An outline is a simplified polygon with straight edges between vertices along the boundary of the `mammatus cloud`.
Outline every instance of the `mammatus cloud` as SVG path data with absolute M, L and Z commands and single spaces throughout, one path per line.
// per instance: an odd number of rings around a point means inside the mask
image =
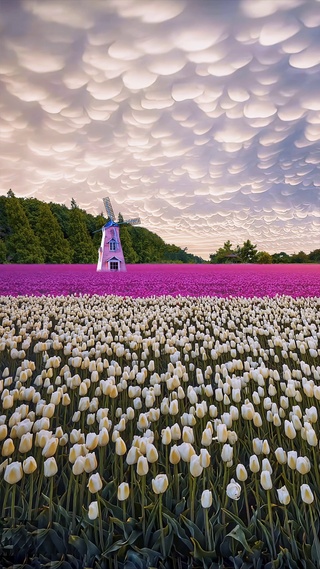
M 143 225 L 164 238 L 206 258 L 229 238 L 235 245 L 249 238 L 268 251 L 308 251 L 320 246 L 320 82 L 320 3 L 316 0 L 218 0 L 214 2 L 185 0 L 67 0 L 21 0 L 2 3 L 0 9 L 1 52 L 0 69 L 0 150 L 1 194 L 11 189 L 19 196 L 32 195 L 44 200 L 70 204 L 71 197 L 93 214 L 103 211 L 102 197 L 110 195 L 115 209 L 127 217 L 141 216 Z

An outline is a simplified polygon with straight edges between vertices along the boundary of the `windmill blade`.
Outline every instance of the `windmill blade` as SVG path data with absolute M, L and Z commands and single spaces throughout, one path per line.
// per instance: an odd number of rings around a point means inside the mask
M 100 231 L 102 231 L 103 227 L 99 229 L 92 232 L 94 234 Z
M 111 202 L 109 197 L 104 197 L 103 200 L 107 213 L 109 218 L 113 221 L 115 220 L 115 216 Z
M 137 225 L 141 223 L 139 216 L 138 218 L 128 219 L 130 220 L 125 220 L 121 223 L 124 223 L 132 225 Z

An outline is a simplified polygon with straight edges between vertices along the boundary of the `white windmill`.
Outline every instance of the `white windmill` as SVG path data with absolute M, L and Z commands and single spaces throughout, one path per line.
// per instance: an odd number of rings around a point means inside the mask
M 132 225 L 140 224 L 140 218 L 131 219 L 120 222 L 115 222 L 115 216 L 111 202 L 109 197 L 104 197 L 103 200 L 109 220 L 99 231 L 102 230 L 102 238 L 99 250 L 99 255 L 97 267 L 97 271 L 126 271 L 126 267 L 119 234 L 119 225 L 124 223 Z

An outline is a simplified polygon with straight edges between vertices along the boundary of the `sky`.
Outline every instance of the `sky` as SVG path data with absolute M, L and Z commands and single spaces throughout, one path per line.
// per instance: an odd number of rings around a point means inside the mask
M 30 197 L 70 205 L 72 196 L 86 212 L 97 214 L 103 211 L 102 197 L 110 196 L 116 215 L 120 211 L 125 218 L 140 217 L 142 225 L 164 239 L 206 259 L 229 239 L 234 246 L 248 239 L 270 253 L 310 251 L 320 247 L 320 0 L 0 0 L 0 194 L 5 195 L 10 188 L 19 197 Z

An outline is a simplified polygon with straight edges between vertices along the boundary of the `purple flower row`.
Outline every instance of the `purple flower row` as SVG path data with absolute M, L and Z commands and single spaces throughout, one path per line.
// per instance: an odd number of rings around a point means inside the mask
M 0 295 L 33 295 L 37 296 L 46 295 L 54 296 L 75 294 L 110 295 L 141 297 L 169 295 L 174 296 L 216 296 L 223 297 L 234 296 L 255 297 L 285 295 L 296 297 L 320 296 L 320 265 L 153 265 L 128 265 L 126 273 L 96 273 L 96 265 L 1 265 L 0 270 Z

